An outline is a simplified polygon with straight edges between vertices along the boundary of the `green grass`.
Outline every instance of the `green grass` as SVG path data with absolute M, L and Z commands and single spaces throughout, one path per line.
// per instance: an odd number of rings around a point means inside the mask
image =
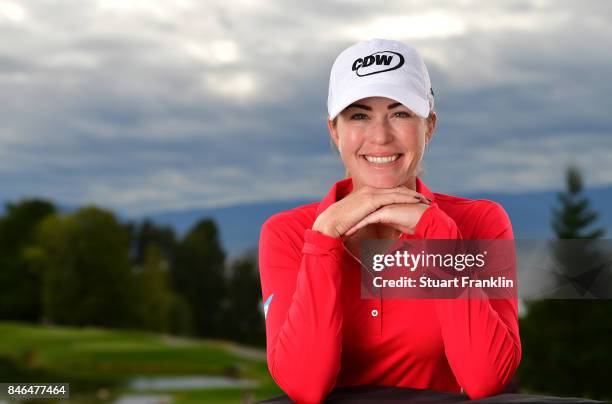
M 257 381 L 260 385 L 249 393 L 242 389 L 203 389 L 184 391 L 155 392 L 173 395 L 176 403 L 239 403 L 244 394 L 252 394 L 255 400 L 262 400 L 282 393 L 269 375 L 265 361 L 240 357 L 230 352 L 225 341 L 189 339 L 179 339 L 157 334 L 143 332 L 71 327 L 50 327 L 18 323 L 0 322 L 0 379 L 4 382 L 21 382 L 66 381 L 71 383 L 71 395 L 82 393 L 93 393 L 104 387 L 113 395 L 129 392 L 124 385 L 132 377 L 196 375 L 223 375 L 229 373 L 237 373 L 238 377 Z

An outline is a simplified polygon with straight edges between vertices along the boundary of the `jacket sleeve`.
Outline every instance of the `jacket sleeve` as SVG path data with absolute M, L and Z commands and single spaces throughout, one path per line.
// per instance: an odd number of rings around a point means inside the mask
M 272 377 L 282 390 L 294 401 L 300 403 L 320 403 L 334 387 L 340 367 L 343 316 L 340 297 L 341 273 L 339 261 L 343 246 L 341 238 L 334 238 L 313 230 L 296 229 L 285 217 L 276 215 L 271 218 L 262 226 L 259 248 L 259 267 L 264 302 L 269 299 L 266 311 L 267 364 Z M 297 241 L 299 232 L 303 232 L 304 240 L 303 246 Z
M 477 399 L 499 393 L 510 379 L 519 365 L 521 357 L 521 346 L 518 325 L 518 304 L 517 297 L 488 299 L 484 295 L 474 297 L 474 293 L 484 293 L 481 289 L 469 288 L 469 297 L 454 299 L 435 299 L 436 310 L 440 323 L 446 356 L 458 382 L 471 399 Z M 454 221 L 434 203 L 430 208 L 425 211 L 415 230 L 415 237 L 426 239 L 459 239 L 463 237 Z M 489 202 L 480 218 L 478 239 L 513 239 L 512 228 L 507 214 L 498 203 Z

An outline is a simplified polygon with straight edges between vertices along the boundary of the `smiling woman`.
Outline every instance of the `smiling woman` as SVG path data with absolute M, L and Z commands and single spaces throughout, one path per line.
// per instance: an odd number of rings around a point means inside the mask
M 361 298 L 358 241 L 373 238 L 478 240 L 513 239 L 513 232 L 507 214 L 499 204 L 484 200 L 472 200 L 430 191 L 419 177 L 419 169 L 427 145 L 432 139 L 436 125 L 433 92 L 426 66 L 414 48 L 401 42 L 376 39 L 353 45 L 339 54 L 331 70 L 328 100 L 328 127 L 331 141 L 338 148 L 342 161 L 350 176 L 335 183 L 320 202 L 302 206 L 274 215 L 262 226 L 259 249 L 262 296 L 266 303 L 267 358 L 269 371 L 277 384 L 296 402 L 321 402 L 334 387 L 369 385 L 407 387 L 459 393 L 464 392 L 471 398 L 479 398 L 499 393 L 513 375 L 521 359 L 516 298 L 497 299 L 405 299 Z
M 425 119 L 419 117 L 402 104 L 387 98 L 379 97 L 370 97 L 350 105 L 338 116 L 328 122 L 329 130 L 331 134 L 331 141 L 341 155 L 346 168 L 346 177 L 352 177 L 351 168 L 342 152 L 343 149 L 346 154 L 347 147 L 341 147 L 338 132 L 342 130 L 338 128 L 339 116 L 343 116 L 342 123 L 348 130 L 370 132 L 377 130 L 376 123 L 372 121 L 378 112 L 391 114 L 395 119 L 388 121 L 395 125 L 398 131 L 405 134 L 404 140 L 412 151 L 418 154 L 414 156 L 407 156 L 403 153 L 397 153 L 389 155 L 389 152 L 361 154 L 359 158 L 364 158 L 375 167 L 387 168 L 389 163 L 405 164 L 412 163 L 413 167 L 409 171 L 415 177 L 421 173 L 421 161 L 428 143 L 433 135 L 436 122 L 436 113 L 432 110 Z M 424 137 L 419 136 L 424 132 Z M 366 110 L 361 112 L 358 110 Z

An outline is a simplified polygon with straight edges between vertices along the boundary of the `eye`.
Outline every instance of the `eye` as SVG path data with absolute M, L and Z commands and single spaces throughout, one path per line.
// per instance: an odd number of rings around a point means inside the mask
M 412 116 L 410 113 L 403 111 L 399 111 L 395 113 L 394 116 L 400 118 L 408 118 Z
M 353 120 L 362 120 L 367 119 L 367 115 L 366 115 L 362 113 L 356 113 L 352 115 L 351 115 L 350 119 Z

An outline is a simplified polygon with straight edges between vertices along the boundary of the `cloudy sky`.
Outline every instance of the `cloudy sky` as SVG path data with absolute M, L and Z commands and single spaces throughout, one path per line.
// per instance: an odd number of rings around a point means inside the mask
M 588 186 L 612 185 L 612 4 L 607 1 L 384 1 L 313 1 L 69 0 L 0 1 L 0 202 L 38 195 L 66 205 L 98 204 L 129 215 L 186 208 L 222 206 L 254 201 L 309 198 L 318 199 L 344 172 L 336 154 L 331 150 L 325 124 L 328 74 L 336 54 L 358 40 L 382 37 L 406 41 L 419 48 L 431 73 L 439 119 L 436 135 L 426 154 L 424 180 L 435 191 L 459 194 L 478 191 L 518 192 L 561 188 L 564 167 L 572 162 L 583 167 Z

